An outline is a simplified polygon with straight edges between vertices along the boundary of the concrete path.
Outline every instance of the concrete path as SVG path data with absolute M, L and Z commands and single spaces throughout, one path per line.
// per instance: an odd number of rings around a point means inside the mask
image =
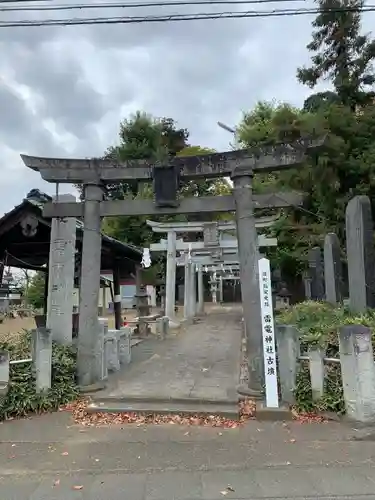
M 234 500 L 279 499 L 306 499 L 375 500 L 375 464 L 374 429 L 367 437 L 355 430 L 336 423 L 327 424 L 269 423 L 250 422 L 242 428 L 230 429 L 184 427 L 176 425 L 85 428 L 73 425 L 68 414 L 60 413 L 28 420 L 11 422 L 0 425 L 0 499 L 5 500 L 215 500 L 226 498 Z
M 111 385 L 108 389 L 99 393 L 95 396 L 96 400 L 103 398 L 130 398 L 134 397 L 156 399 L 154 398 L 174 399 L 197 398 L 204 400 L 227 401 L 234 401 L 237 397 L 236 387 L 239 381 L 239 373 L 241 342 L 241 308 L 235 307 L 219 307 L 213 310 L 205 317 L 196 323 L 182 328 L 182 331 L 164 340 L 147 340 L 132 349 L 133 362 L 112 380 Z

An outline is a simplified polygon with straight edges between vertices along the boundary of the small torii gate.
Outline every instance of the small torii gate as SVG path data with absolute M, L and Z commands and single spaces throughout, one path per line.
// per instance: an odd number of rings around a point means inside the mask
M 171 320 L 174 316 L 175 298 L 176 266 L 176 252 L 186 250 L 215 250 L 227 248 L 233 248 L 237 249 L 237 240 L 234 238 L 228 239 L 224 239 L 225 231 L 236 231 L 236 224 L 234 221 L 186 222 L 167 222 L 163 223 L 147 220 L 147 225 L 156 233 L 167 233 L 167 240 L 161 240 L 160 243 L 151 244 L 150 251 L 167 251 L 166 284 L 165 313 Z M 184 242 L 176 239 L 178 233 L 204 233 L 204 242 Z M 271 226 L 278 219 L 278 215 L 274 216 L 262 217 L 255 219 L 255 228 L 266 228 Z M 264 240 L 264 235 L 258 236 L 258 246 L 272 246 L 277 245 L 277 241 L 271 242 L 271 239 Z M 185 281 L 186 281 L 189 271 L 186 265 L 185 272 Z M 202 278 L 198 269 L 198 283 Z
M 177 259 L 176 252 L 194 252 L 194 259 L 198 257 L 206 257 L 205 262 L 214 263 L 215 258 L 212 254 L 213 250 L 216 250 L 216 261 L 220 261 L 224 256 L 233 260 L 238 258 L 238 243 L 236 238 L 226 239 L 220 239 L 218 247 L 210 248 L 202 241 L 188 242 L 181 240 L 183 239 L 176 240 L 176 231 L 173 231 L 168 227 L 168 240 L 162 238 L 159 243 L 154 243 L 150 245 L 150 252 L 167 252 L 167 265 L 165 297 L 165 314 L 169 319 L 174 321 L 176 274 L 176 265 Z M 277 245 L 277 238 L 268 238 L 263 235 L 258 235 L 258 247 L 273 246 Z M 203 291 L 203 277 L 201 268 L 198 266 L 198 289 Z M 189 263 L 186 261 L 185 270 L 185 283 L 188 282 L 190 274 Z M 172 226 L 170 223 L 166 223 L 167 226 Z M 195 287 L 194 282 L 191 287 Z M 184 232 L 182 228 L 180 232 Z M 169 236 L 172 232 L 172 237 Z
M 302 195 L 298 193 L 252 194 L 252 178 L 255 172 L 269 172 L 294 168 L 304 164 L 307 153 L 317 152 L 325 140 L 302 139 L 296 143 L 262 148 L 256 148 L 188 157 L 173 157 L 163 162 L 143 159 L 139 160 L 118 161 L 110 159 L 66 159 L 48 158 L 20 155 L 26 166 L 39 172 L 45 181 L 57 183 L 82 184 L 84 188 L 84 202 L 47 203 L 43 211 L 44 216 L 54 218 L 78 217 L 84 220 L 77 366 L 79 383 L 84 387 L 98 382 L 97 358 L 97 337 L 99 330 L 97 311 L 100 277 L 101 218 L 111 216 L 182 214 L 235 211 L 241 272 L 242 299 L 244 304 L 244 317 L 249 365 L 249 386 L 251 394 L 261 396 L 264 380 L 263 367 L 262 328 L 258 279 L 258 267 L 257 244 L 254 209 L 283 207 L 302 204 Z M 231 177 L 234 185 L 233 195 L 196 197 L 177 199 L 181 179 Z M 153 182 L 156 200 L 129 200 L 103 201 L 103 187 L 107 184 L 120 183 L 125 181 Z

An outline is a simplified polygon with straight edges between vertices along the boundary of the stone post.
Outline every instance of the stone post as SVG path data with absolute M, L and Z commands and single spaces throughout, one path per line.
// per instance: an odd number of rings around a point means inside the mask
M 325 238 L 324 247 L 324 275 L 325 283 L 326 301 L 334 305 L 342 302 L 343 298 L 342 286 L 343 282 L 341 255 L 339 239 L 335 233 L 328 233 Z
M 219 302 L 222 303 L 223 303 L 223 280 L 221 275 L 219 278 Z
M 46 326 L 51 330 L 53 340 L 60 344 L 68 345 L 72 343 L 72 324 L 75 262 L 76 233 L 76 218 L 52 218 L 49 257 L 48 289 L 47 304 L 47 311 Z M 55 197 L 54 202 L 72 202 L 76 201 L 75 197 L 69 194 L 62 194 L 56 199 Z
M 169 319 L 166 315 L 165 317 L 157 318 L 156 323 L 156 329 L 157 335 L 161 340 L 165 340 L 166 337 L 168 333 L 169 327 Z
M 190 281 L 191 276 L 190 267 L 191 267 L 190 263 L 186 259 L 184 270 L 184 318 L 187 319 L 189 318 L 190 305 L 191 301 L 191 296 L 190 292 L 191 288 Z
M 324 300 L 325 296 L 324 285 L 324 279 L 323 272 L 324 274 L 322 259 L 321 250 L 319 247 L 315 247 L 310 250 L 308 254 L 311 295 L 312 300 Z
M 234 184 L 233 193 L 236 209 L 236 217 L 238 248 L 240 266 L 241 290 L 247 346 L 249 369 L 248 368 L 249 378 L 248 387 L 250 396 L 262 397 L 264 381 L 263 358 L 262 329 L 260 305 L 257 234 L 255 225 L 254 208 L 251 185 L 253 174 L 251 168 L 238 167 L 231 175 Z
M 190 319 L 191 318 L 195 317 L 197 309 L 196 285 L 196 267 L 194 263 L 190 263 L 190 278 L 189 282 L 190 288 L 189 314 Z
M 278 325 L 276 328 L 276 338 L 278 358 L 278 363 L 282 402 L 292 405 L 295 403 L 294 393 L 296 386 L 296 381 L 298 365 L 298 359 L 300 354 L 299 335 L 298 331 L 294 326 L 288 325 Z
M 105 349 L 107 365 L 107 369 L 111 372 L 117 372 L 120 368 L 119 348 L 118 341 L 118 336 L 119 330 L 108 330 L 104 340 L 105 342 Z
M 119 330 L 122 325 L 122 308 L 121 285 L 120 279 L 121 275 L 121 270 L 119 261 L 115 260 L 113 264 L 113 278 L 114 300 L 114 307 L 115 325 L 115 329 Z
M 79 316 L 78 353 L 77 359 L 78 379 L 81 386 L 88 386 L 97 383 L 97 358 L 95 354 L 95 348 L 97 344 L 97 336 L 99 331 L 98 316 L 98 309 L 100 282 L 101 258 L 101 232 L 100 203 L 103 197 L 102 189 L 97 185 L 86 185 L 85 190 L 84 213 L 84 229 L 82 251 Z
M 201 265 L 200 266 L 199 264 L 197 273 L 198 287 L 198 313 L 203 315 L 204 311 L 204 288 L 203 273 L 203 269 Z
M 324 359 L 325 353 L 323 349 L 318 346 L 310 346 L 308 350 L 310 376 L 312 392 L 312 397 L 313 401 L 317 401 L 323 396 L 324 392 L 324 380 L 325 376 Z
M 132 333 L 130 327 L 122 327 L 119 332 L 119 361 L 121 365 L 129 364 L 131 361 L 131 337 Z
M 7 394 L 9 388 L 10 368 L 10 356 L 8 351 L 0 351 L 0 398 L 2 398 Z
M 47 390 L 51 388 L 52 374 L 52 333 L 50 329 L 46 328 L 38 328 L 32 331 L 32 348 L 33 364 L 36 382 L 36 392 L 39 393 Z
M 165 315 L 172 319 L 175 315 L 175 299 L 176 277 L 176 233 L 173 231 L 169 231 L 167 237 L 167 258 L 166 281 L 166 286 L 165 309 Z
M 340 356 L 344 396 L 347 415 L 350 419 L 364 423 L 371 423 L 375 422 L 375 371 L 371 335 L 371 329 L 362 325 L 347 325 L 340 328 L 339 336 Z
M 373 225 L 370 199 L 366 196 L 355 196 L 348 204 L 346 210 L 346 239 L 348 268 L 349 288 L 349 307 L 354 312 L 362 312 L 369 308 L 375 308 L 375 263 L 373 233 Z
M 107 362 L 106 358 L 105 343 L 105 339 L 107 335 L 108 331 L 108 318 L 98 318 L 98 330 L 97 343 L 95 351 L 97 362 L 96 366 L 97 370 L 95 378 L 99 381 L 103 381 L 107 380 L 108 376 Z

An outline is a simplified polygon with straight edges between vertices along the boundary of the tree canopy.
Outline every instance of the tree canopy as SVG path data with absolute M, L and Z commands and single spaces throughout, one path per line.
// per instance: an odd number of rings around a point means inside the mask
M 311 66 L 297 69 L 297 77 L 300 82 L 314 88 L 320 80 L 325 79 L 330 81 L 341 103 L 352 108 L 370 102 L 374 95 L 372 87 L 375 81 L 375 73 L 372 65 L 375 55 L 375 41 L 368 36 L 361 33 L 361 11 L 365 4 L 364 0 L 316 0 L 319 12 L 312 24 L 314 30 L 312 34 L 312 41 L 307 45 L 307 49 L 313 54 L 311 58 Z

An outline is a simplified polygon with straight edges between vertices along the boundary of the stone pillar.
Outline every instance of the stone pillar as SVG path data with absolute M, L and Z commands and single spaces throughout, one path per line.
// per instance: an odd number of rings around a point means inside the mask
M 108 377 L 108 372 L 106 355 L 105 346 L 105 339 L 107 335 L 108 331 L 108 318 L 98 318 L 98 324 L 99 328 L 98 329 L 97 341 L 95 349 L 95 354 L 97 361 L 96 366 L 96 376 L 95 378 L 99 381 L 105 381 Z
M 36 392 L 39 393 L 47 390 L 51 388 L 52 374 L 52 333 L 50 329 L 46 328 L 38 328 L 32 331 L 32 351 L 33 365 L 35 373 L 36 387 Z
M 107 334 L 106 334 L 104 339 L 105 347 L 105 352 L 107 364 L 107 368 L 109 372 L 117 372 L 120 368 L 119 344 L 118 340 L 119 330 L 108 330 Z
M 326 301 L 334 305 L 342 302 L 343 298 L 342 286 L 343 282 L 341 255 L 339 239 L 335 233 L 328 233 L 325 238 L 324 247 L 324 275 L 325 283 Z
M 6 395 L 9 389 L 10 367 L 10 356 L 8 351 L 0 351 L 0 404 L 2 398 Z
M 348 325 L 340 328 L 339 337 L 340 357 L 344 396 L 347 415 L 350 419 L 364 423 L 371 423 L 375 422 L 375 371 L 370 328 L 362 325 Z
M 349 288 L 349 307 L 354 312 L 362 312 L 369 308 L 375 308 L 375 263 L 373 233 L 373 225 L 370 199 L 366 196 L 355 196 L 348 204 L 346 210 L 346 239 L 348 268 Z
M 221 275 L 219 278 L 219 300 L 221 304 L 223 301 L 223 280 Z
M 310 376 L 312 392 L 312 397 L 313 401 L 317 401 L 323 396 L 324 392 L 324 379 L 325 377 L 324 360 L 325 351 L 318 346 L 310 346 L 308 351 Z
M 119 262 L 115 260 L 113 264 L 113 276 L 114 298 L 114 309 L 115 323 L 115 327 L 118 331 L 122 326 L 122 311 L 121 294 L 120 273 L 120 269 Z
M 166 281 L 165 311 L 165 315 L 171 319 L 175 317 L 175 299 L 176 277 L 176 234 L 173 230 L 168 232 L 167 247 L 167 258 Z
M 191 290 L 190 281 L 191 276 L 190 269 L 190 264 L 186 259 L 184 270 L 184 317 L 185 319 L 189 318 L 189 314 L 191 299 L 190 288 Z
M 201 264 L 200 266 L 199 264 L 197 273 L 198 287 L 198 313 L 200 314 L 204 313 L 204 287 L 203 274 L 203 270 Z
M 68 345 L 72 343 L 72 324 L 74 279 L 76 234 L 76 218 L 52 218 L 49 257 L 48 290 L 46 326 L 52 331 L 52 339 L 58 343 Z M 61 194 L 55 202 L 72 202 L 76 201 L 75 197 L 69 194 Z
M 294 392 L 296 387 L 296 382 L 298 363 L 298 358 L 300 354 L 299 334 L 297 329 L 293 326 L 289 325 L 278 325 L 276 328 L 276 336 L 278 359 L 278 365 L 281 390 L 281 397 L 283 402 L 289 404 L 293 405 L 295 402 Z
M 249 383 L 248 381 L 249 395 L 256 397 L 262 395 L 264 382 L 262 329 L 260 305 L 257 235 L 255 224 L 254 207 L 251 183 L 253 174 L 250 168 L 246 169 L 242 167 L 234 170 L 231 177 L 234 184 L 233 195 L 235 200 L 238 250 L 240 265 L 241 291 L 247 344 Z
M 80 386 L 88 386 L 97 383 L 97 358 L 95 351 L 99 329 L 98 316 L 98 308 L 100 284 L 101 256 L 101 232 L 100 203 L 103 197 L 103 193 L 101 187 L 97 185 L 85 185 L 84 218 L 84 229 L 82 251 L 82 257 L 80 291 L 79 319 L 78 352 L 77 359 L 78 379 Z
M 190 263 L 190 278 L 189 282 L 190 288 L 189 312 L 189 317 L 191 318 L 195 317 L 197 310 L 197 306 L 196 285 L 196 266 L 194 263 Z
M 325 296 L 324 285 L 324 273 L 322 259 L 321 250 L 319 247 L 315 247 L 310 249 L 308 254 L 311 295 L 312 300 L 324 300 Z
M 105 315 L 107 312 L 107 298 L 106 291 L 107 289 L 105 285 L 103 285 L 102 290 L 102 316 L 106 316 Z
M 129 364 L 131 361 L 131 337 L 132 333 L 130 327 L 122 327 L 119 332 L 119 360 L 121 365 Z

